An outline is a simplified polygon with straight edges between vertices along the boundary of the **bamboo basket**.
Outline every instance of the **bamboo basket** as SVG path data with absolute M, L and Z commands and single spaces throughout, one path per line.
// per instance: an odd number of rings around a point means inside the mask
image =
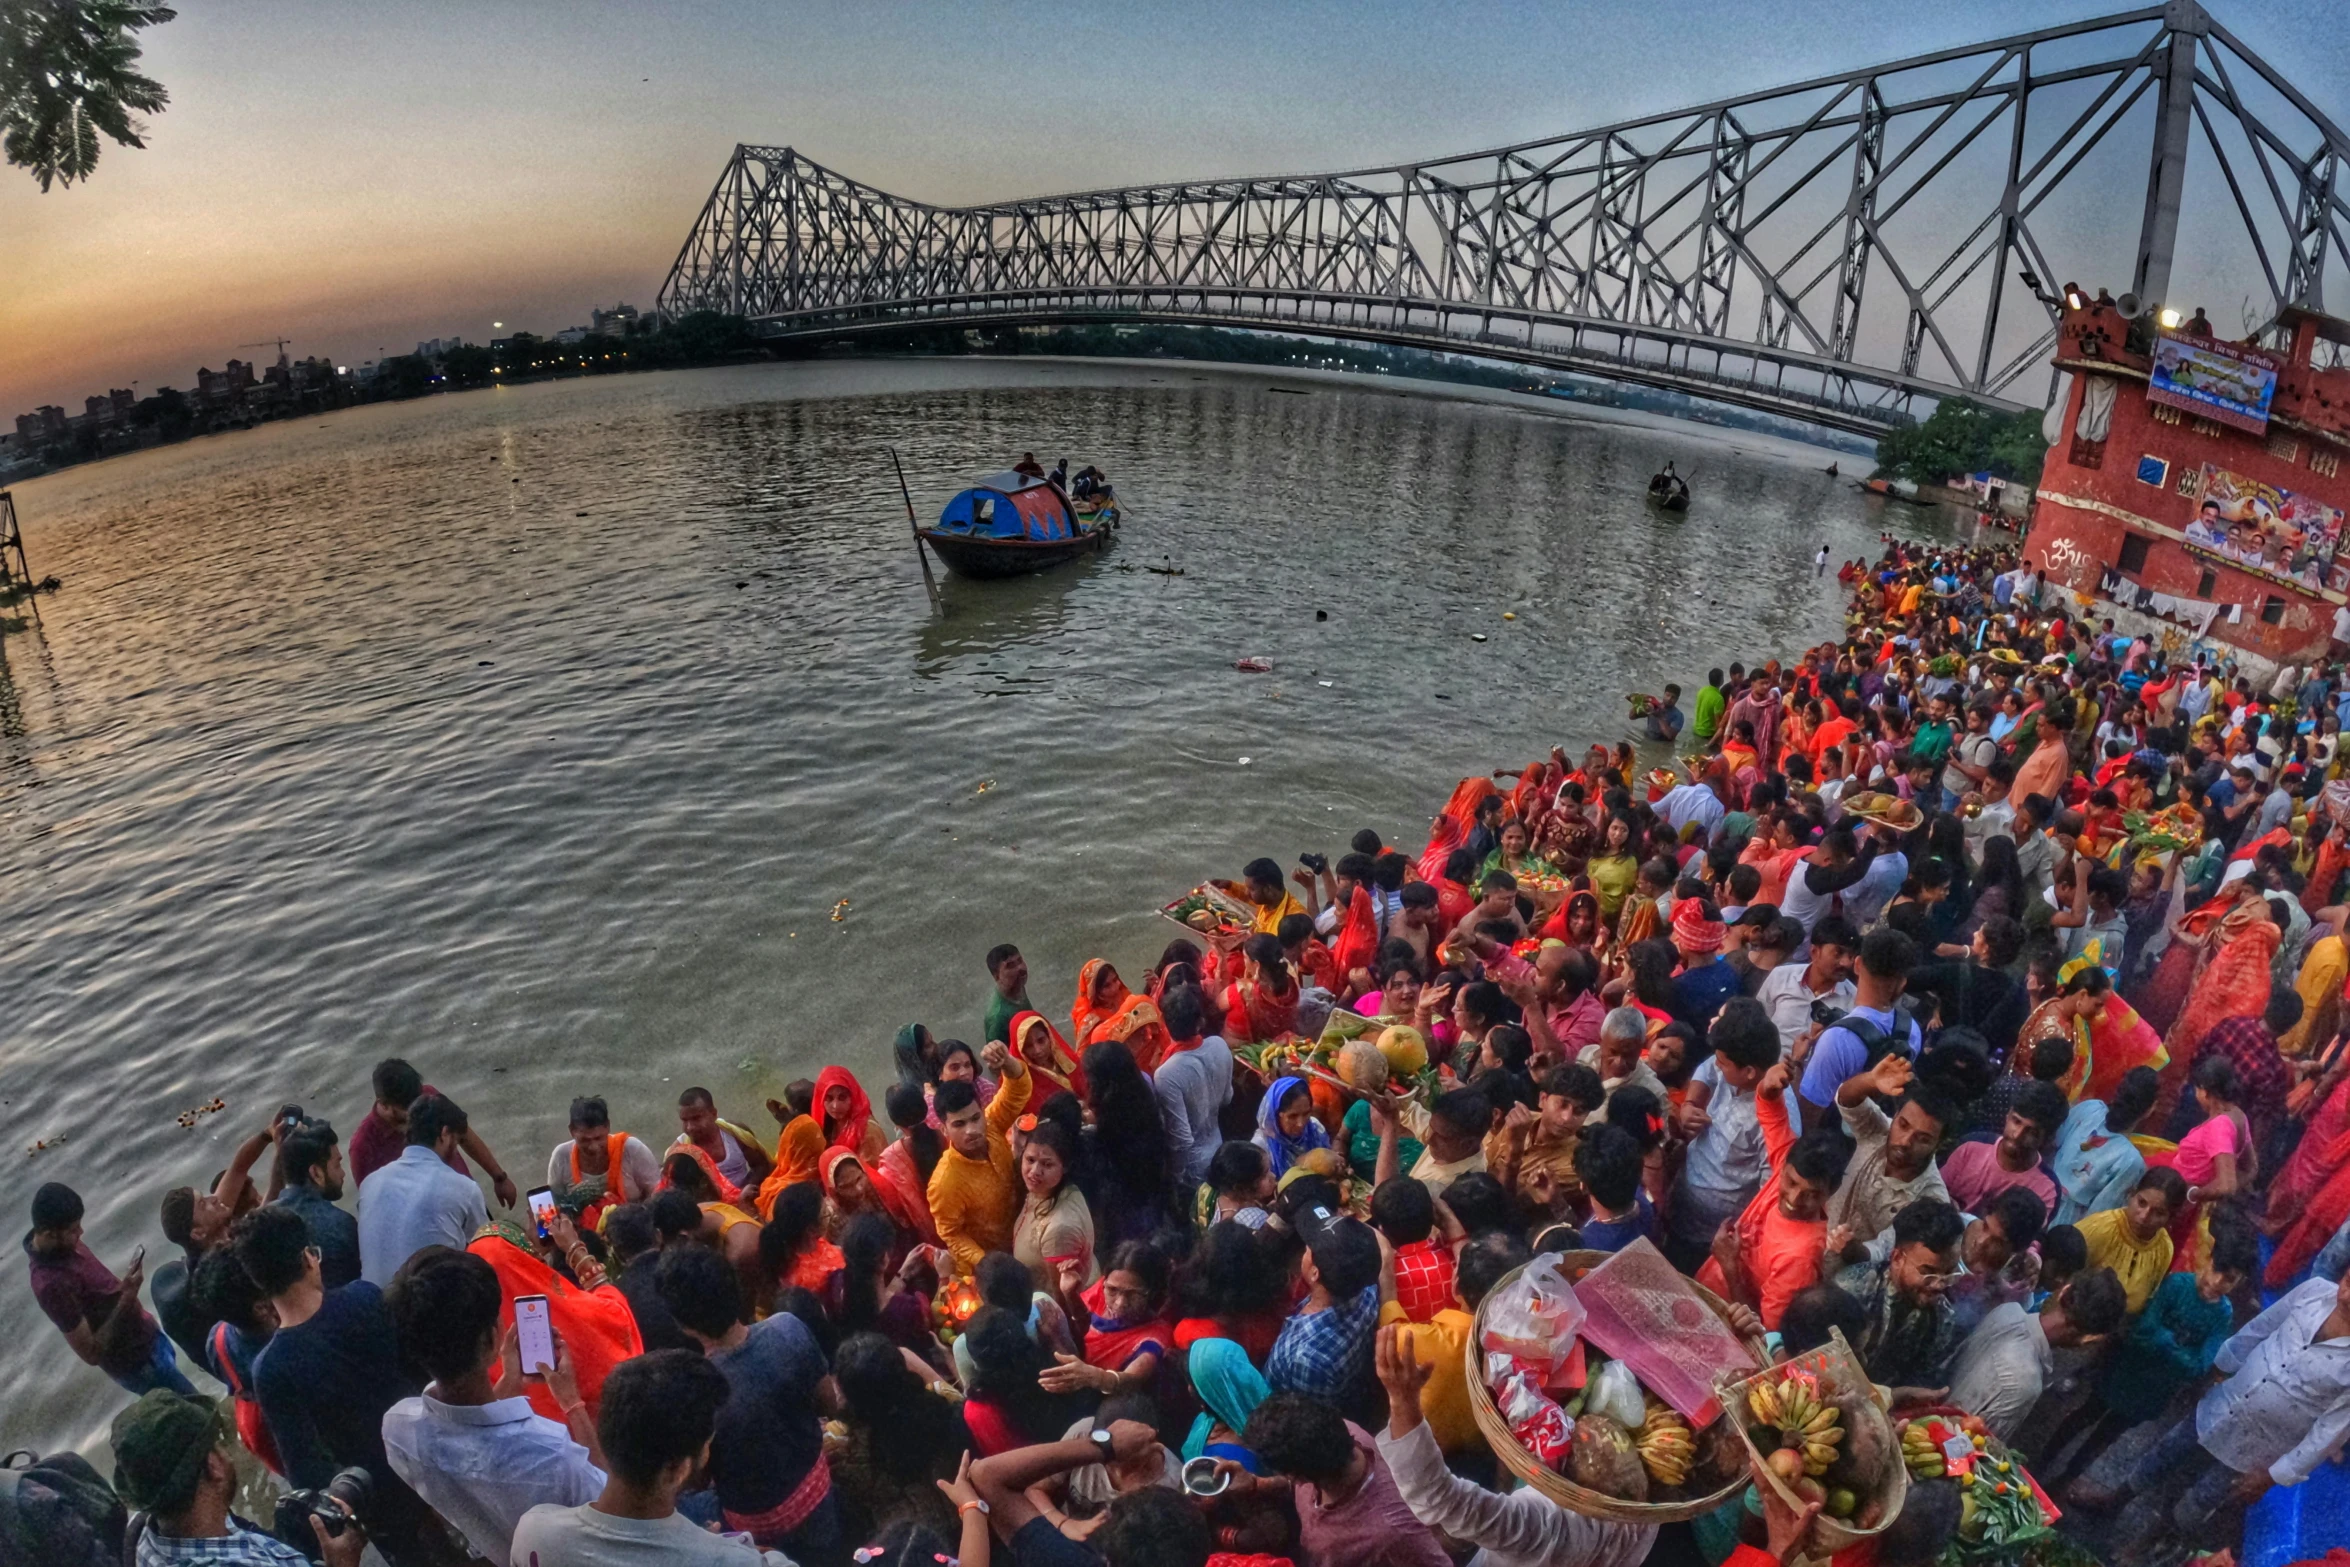
M 1755 1381 L 1800 1369 L 1832 1374 L 1847 1385 L 1871 1386 L 1863 1368 L 1838 1329 L 1830 1328 L 1832 1342 L 1744 1379 L 1719 1378 L 1716 1383 L 1726 1418 L 1735 1419 L 1740 1438 L 1761 1477 L 1756 1483 L 1769 1485 L 1788 1507 L 1800 1510 L 1802 1504 L 1790 1487 L 1769 1471 L 1748 1433 L 1746 1391 Z M 1879 1428 L 1887 1471 L 1875 1496 L 1884 1506 L 1877 1525 L 1865 1529 L 1852 1520 L 1832 1517 L 1823 1510 L 1814 1521 L 1815 1554 L 1823 1559 L 1879 1534 L 1901 1514 L 1911 1481 L 1890 1416 L 1871 1396 L 1861 1399 L 1858 1408 L 1846 1410 L 1846 1423 L 1864 1419 Z
M 1538 1461 L 1522 1447 L 1503 1420 L 1486 1383 L 1482 1340 L 1489 1303 L 1525 1269 L 1521 1267 L 1500 1279 L 1480 1303 L 1466 1347 L 1466 1378 L 1473 1417 L 1501 1464 L 1536 1492 L 1558 1505 L 1579 1514 L 1611 1522 L 1656 1525 L 1690 1520 L 1718 1509 L 1750 1483 L 1743 1470 L 1713 1493 L 1669 1502 L 1633 1503 L 1584 1487 Z M 1559 1269 L 1571 1282 L 1578 1281 L 1611 1254 L 1579 1249 L 1559 1256 Z M 1686 1281 L 1706 1305 L 1727 1322 L 1727 1306 L 1720 1298 L 1693 1279 Z M 1769 1359 L 1760 1340 L 1746 1341 L 1760 1364 Z M 1731 1418 L 1727 1407 L 1720 1418 Z

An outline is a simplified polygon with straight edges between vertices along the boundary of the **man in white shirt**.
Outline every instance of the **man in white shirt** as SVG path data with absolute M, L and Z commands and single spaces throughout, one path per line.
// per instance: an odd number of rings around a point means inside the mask
M 1824 1001 L 1839 1012 L 1851 1010 L 1857 991 L 1851 977 L 1860 939 L 1845 920 L 1832 916 L 1821 920 L 1812 937 L 1810 958 L 1806 962 L 1784 961 L 1768 971 L 1756 995 L 1779 1031 L 1783 1049 L 1791 1054 L 1813 1026 L 1812 1007 Z
M 2113 1270 L 2099 1267 L 2078 1274 L 2034 1314 L 2014 1300 L 1991 1311 L 1963 1342 L 1952 1368 L 1949 1403 L 1979 1417 L 2001 1441 L 2012 1441 L 2042 1393 L 2056 1348 L 2077 1348 L 2101 1342 L 2124 1325 L 2128 1299 Z
M 1710 775 L 1699 782 L 1682 784 L 1669 791 L 1656 802 L 1653 810 L 1685 839 L 1692 822 L 1702 828 L 1697 842 L 1710 844 L 1726 814 L 1726 807 L 1720 793 L 1722 785 Z
M 597 1428 L 610 1475 L 596 1500 L 580 1507 L 547 1503 L 533 1507 L 515 1528 L 509 1560 L 531 1567 L 792 1567 L 784 1554 L 761 1551 L 741 1536 L 713 1534 L 676 1512 L 676 1499 L 689 1477 L 706 1465 L 719 1409 L 729 1393 L 725 1375 L 694 1351 L 666 1349 L 617 1365 L 602 1386 Z
M 1233 1058 L 1227 1043 L 1218 1035 L 1205 1033 L 1203 997 L 1196 988 L 1182 985 L 1163 994 L 1159 1010 L 1176 1048 L 1159 1063 L 1151 1077 L 1168 1146 L 1169 1165 L 1187 1186 L 1201 1182 L 1222 1140 L 1218 1114 L 1232 1096 Z
M 460 1534 L 474 1554 L 492 1563 L 508 1561 L 515 1527 L 525 1513 L 542 1502 L 571 1508 L 593 1501 L 605 1487 L 597 1434 L 580 1395 L 569 1349 L 553 1337 L 554 1364 L 535 1373 L 566 1418 L 562 1426 L 533 1412 L 514 1328 L 500 1333 L 501 1287 L 488 1262 L 466 1252 L 436 1247 L 416 1254 L 396 1275 L 385 1295 L 404 1358 L 432 1377 L 423 1394 L 394 1403 L 382 1417 L 385 1448 L 394 1471 Z
M 2173 1522 L 2189 1539 L 2201 1533 L 2214 1513 L 2231 1502 L 2250 1504 L 2272 1484 L 2294 1486 L 2309 1478 L 2350 1431 L 2350 1273 L 2338 1282 L 2319 1277 L 2304 1282 L 2246 1325 L 2222 1347 L 2214 1367 L 2228 1378 L 2204 1394 L 2193 1414 L 2171 1427 L 2128 1476 L 2127 1487 L 2154 1504 L 2132 1510 L 2139 1536 Z M 2094 1506 L 2107 1498 L 2083 1498 Z
M 487 1221 L 486 1203 L 477 1184 L 445 1162 L 469 1126 L 465 1111 L 443 1096 L 427 1092 L 410 1106 L 407 1145 L 398 1159 L 370 1173 L 358 1193 L 362 1280 L 382 1288 L 413 1254 L 431 1244 L 463 1249 Z

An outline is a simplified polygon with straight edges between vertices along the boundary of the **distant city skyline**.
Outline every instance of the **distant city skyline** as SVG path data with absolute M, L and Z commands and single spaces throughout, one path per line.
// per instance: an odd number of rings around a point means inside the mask
M 659 15 L 610 4 L 194 7 L 144 35 L 145 66 L 173 95 L 143 151 L 109 145 L 90 183 L 44 194 L 18 169 L 0 174 L 0 417 L 118 387 L 189 386 L 196 365 L 259 357 L 249 344 L 285 336 L 293 352 L 353 364 L 435 339 L 582 325 L 588 303 L 651 298 L 730 150 L 739 141 L 785 142 L 842 171 L 905 195 L 955 204 L 1160 178 L 1340 167 L 1531 137 L 2122 8 L 1990 0 L 1964 7 L 1801 0 L 1769 7 L 1676 0 L 1597 0 L 1570 7 L 1478 0 L 1436 8 L 1379 0 L 1263 6 L 1184 0 L 1140 14 L 1094 4 L 922 4 L 884 13 L 730 0 Z M 2318 0 L 2214 0 L 2213 12 L 2341 122 L 2350 121 L 2350 27 Z

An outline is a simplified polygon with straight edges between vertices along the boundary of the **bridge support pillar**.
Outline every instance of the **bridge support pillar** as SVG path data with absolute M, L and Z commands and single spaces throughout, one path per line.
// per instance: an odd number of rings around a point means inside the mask
M 2195 70 L 2198 38 L 2209 24 L 2195 0 L 2174 0 L 2167 20 L 2168 40 L 2156 68 L 2159 83 L 2155 129 L 2145 208 L 2133 279 L 2133 290 L 2149 310 L 2166 304 L 2183 196 L 2195 97 Z

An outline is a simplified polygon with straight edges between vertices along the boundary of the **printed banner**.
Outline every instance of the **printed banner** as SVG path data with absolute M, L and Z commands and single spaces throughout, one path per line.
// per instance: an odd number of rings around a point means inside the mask
M 2158 335 L 2147 392 L 2149 402 L 2176 407 L 2255 434 L 2265 433 L 2277 378 L 2277 361 L 2265 354 L 2209 339 L 2186 339 L 2165 332 Z
M 2223 557 L 2246 568 L 2309 588 L 2340 588 L 2350 569 L 2335 564 L 2342 541 L 2344 512 L 2326 503 L 2207 463 L 2202 466 L 2198 512 L 2183 534 L 2188 545 Z

